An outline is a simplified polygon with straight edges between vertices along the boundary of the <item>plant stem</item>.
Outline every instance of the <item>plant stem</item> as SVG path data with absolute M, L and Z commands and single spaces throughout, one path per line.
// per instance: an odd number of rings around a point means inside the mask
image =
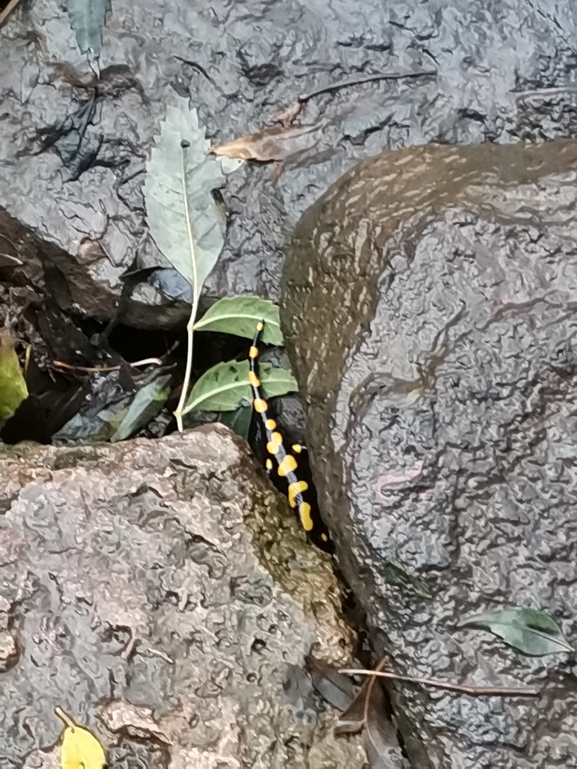
M 74 729 L 76 725 L 72 719 L 65 712 L 61 707 L 57 706 L 54 710 L 55 715 L 64 723 L 66 727 Z
M 187 356 L 186 367 L 181 394 L 177 408 L 174 413 L 177 423 L 178 432 L 183 432 L 183 411 L 187 397 L 192 373 L 194 325 L 198 308 L 199 293 L 198 288 L 198 278 L 193 236 L 187 197 L 185 152 L 187 144 L 181 143 L 182 169 L 183 199 L 185 211 L 185 216 L 191 259 L 192 273 L 192 305 L 190 317 L 187 326 Z

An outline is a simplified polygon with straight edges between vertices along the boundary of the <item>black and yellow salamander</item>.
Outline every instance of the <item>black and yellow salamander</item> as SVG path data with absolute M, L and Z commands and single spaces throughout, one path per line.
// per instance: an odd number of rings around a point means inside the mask
M 262 393 L 258 370 L 258 342 L 264 327 L 264 321 L 259 321 L 249 351 L 249 381 L 252 391 L 254 411 L 258 414 L 262 422 L 266 438 L 267 470 L 276 474 L 279 485 L 287 496 L 290 507 L 295 510 L 302 526 L 311 541 L 320 548 L 328 552 L 333 550 L 328 531 L 321 518 L 314 488 L 311 482 L 304 479 L 303 474 L 299 472 L 299 463 L 296 457 L 302 457 L 304 447 L 298 444 L 292 445 L 289 450 L 285 443 L 277 423 L 270 415 L 269 407 Z

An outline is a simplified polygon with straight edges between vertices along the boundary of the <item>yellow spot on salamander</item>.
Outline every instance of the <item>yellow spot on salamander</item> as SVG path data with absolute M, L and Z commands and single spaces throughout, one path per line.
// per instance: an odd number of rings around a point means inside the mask
M 257 375 L 253 371 L 249 371 L 249 372 L 248 376 L 250 385 L 257 388 L 260 386 L 260 381 Z
M 279 466 L 277 471 L 279 476 L 287 476 L 291 472 L 295 471 L 297 467 L 297 463 L 295 459 L 292 455 L 289 454 L 284 457 Z
M 249 358 L 254 359 L 258 357 L 258 348 L 252 345 L 249 349 Z
M 311 507 L 307 502 L 302 502 L 298 509 L 301 524 L 306 532 L 312 531 L 313 527 L 313 522 L 311 514 Z
M 257 333 L 258 332 L 262 332 L 262 331 L 264 328 L 264 323 L 261 321 L 259 321 L 256 326 Z
M 299 454 L 302 452 L 303 448 L 300 444 L 294 444 L 292 447 L 292 451 L 295 453 Z
M 265 428 L 271 431 L 275 430 L 277 426 L 277 424 L 275 420 L 271 418 L 270 418 L 266 420 L 265 424 Z
M 261 413 L 266 412 L 268 408 L 267 404 L 265 400 L 260 398 L 255 398 L 253 404 L 254 408 L 256 412 Z
M 288 487 L 288 499 L 290 507 L 294 508 L 296 505 L 296 496 L 304 492 L 309 488 L 307 482 L 301 480 L 291 483 Z
M 271 459 L 269 458 L 267 458 L 265 462 L 265 466 L 268 471 L 271 471 L 273 467 L 273 463 Z
M 277 432 L 273 432 L 270 437 L 270 440 L 267 442 L 266 449 L 269 454 L 276 455 L 282 445 L 282 438 L 281 434 Z

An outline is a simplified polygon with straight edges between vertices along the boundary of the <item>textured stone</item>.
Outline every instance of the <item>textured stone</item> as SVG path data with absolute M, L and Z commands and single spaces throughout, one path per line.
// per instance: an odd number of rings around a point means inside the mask
M 10 606 L 11 625 L 20 639 L 17 663 L 1 675 L 0 721 L 13 726 L 0 739 L 0 767 L 18 766 L 27 755 L 25 767 L 51 767 L 60 725 L 52 710 L 58 705 L 99 734 L 115 767 L 141 766 L 171 769 L 198 767 L 303 767 L 316 742 L 314 767 L 362 767 L 363 753 L 358 741 L 337 740 L 329 733 L 336 714 L 313 697 L 303 712 L 287 685 L 310 653 L 336 663 L 349 662 L 353 635 L 340 616 L 340 592 L 327 557 L 307 545 L 284 501 L 252 466 L 245 445 L 221 425 L 153 441 L 139 440 L 108 446 L 76 448 L 20 446 L 0 458 L 4 513 L 0 518 L 0 608 Z
M 481 611 L 519 605 L 544 610 L 557 620 L 570 640 L 577 635 L 577 500 L 575 494 L 574 402 L 577 361 L 575 306 L 577 301 L 577 142 L 551 142 L 538 147 L 481 145 L 464 148 L 428 147 L 383 154 L 348 173 L 302 218 L 287 265 L 283 320 L 298 379 L 306 399 L 309 446 L 322 509 L 337 542 L 340 567 L 366 613 L 376 653 L 387 654 L 397 673 L 491 686 L 542 685 L 541 699 L 474 698 L 413 687 L 393 688 L 393 708 L 413 767 L 512 768 L 576 766 L 577 699 L 569 685 L 566 654 L 527 658 L 482 629 L 457 629 L 461 619 Z M 398 586 L 405 575 L 423 580 L 432 596 L 426 599 L 420 586 Z
M 323 126 L 313 145 L 289 157 L 276 183 L 270 183 L 270 167 L 248 164 L 230 177 L 223 194 L 230 213 L 226 247 L 207 285 L 208 298 L 251 292 L 277 298 L 285 243 L 299 215 L 354 162 L 381 151 L 436 141 L 455 144 L 575 135 L 574 51 L 569 43 L 577 34 L 574 4 L 570 2 L 507 0 L 488 7 L 485 0 L 432 1 L 408 0 L 364 0 L 353 8 L 350 2 L 315 3 L 292 0 L 259 4 L 214 0 L 210 6 L 178 0 L 115 0 L 107 17 L 99 63 L 92 68 L 79 51 L 62 2 L 37 0 L 17 8 L 0 31 L 0 206 L 12 222 L 0 221 L 0 251 L 17 249 L 25 261 L 44 264 L 49 291 L 66 310 L 106 320 L 115 313 L 125 270 L 165 264 L 147 231 L 142 190 L 146 161 L 171 91 L 189 97 L 214 144 L 274 124 L 274 117 L 303 93 L 372 74 L 437 70 L 437 77 L 384 80 L 337 89 L 309 100 L 301 122 Z M 127 322 L 148 328 L 171 327 L 186 317 L 186 304 L 169 300 L 187 288 L 164 273 L 143 278 L 125 307 Z M 55 141 L 61 124 L 75 119 L 82 130 Z

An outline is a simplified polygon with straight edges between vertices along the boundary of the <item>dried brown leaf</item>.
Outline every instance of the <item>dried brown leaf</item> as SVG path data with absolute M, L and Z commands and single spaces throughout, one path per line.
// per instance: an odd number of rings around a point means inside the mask
M 270 127 L 256 133 L 244 135 L 230 142 L 211 147 L 211 152 L 216 155 L 261 162 L 283 161 L 292 155 L 312 147 L 318 142 L 318 133 L 323 128 L 322 124 L 290 127 L 279 126 Z
M 376 676 L 371 676 L 362 686 L 352 703 L 340 717 L 335 728 L 335 734 L 359 733 L 364 727 L 366 752 L 371 769 L 386 769 L 393 766 L 394 755 L 398 750 L 398 743 L 395 729 L 389 718 L 385 699 L 381 686 L 371 682 L 376 680 Z M 387 659 L 383 658 L 376 667 L 375 671 L 380 671 L 385 667 Z
M 291 125 L 301 113 L 306 105 L 306 101 L 297 100 L 293 102 L 275 117 L 276 122 L 280 123 L 282 126 L 287 127 Z
M 342 674 L 332 665 L 321 659 L 310 656 L 307 660 L 306 668 L 311 678 L 313 686 L 320 696 L 334 708 L 341 711 L 346 711 L 355 698 L 355 688 L 350 679 L 346 676 Z
M 335 733 L 339 734 L 346 733 L 357 733 L 365 726 L 368 704 L 370 700 L 373 689 L 372 682 L 376 677 L 369 677 L 363 684 L 359 690 L 353 701 L 346 710 L 341 715 L 335 727 Z M 381 671 L 386 664 L 386 658 L 383 658 L 374 670 Z

